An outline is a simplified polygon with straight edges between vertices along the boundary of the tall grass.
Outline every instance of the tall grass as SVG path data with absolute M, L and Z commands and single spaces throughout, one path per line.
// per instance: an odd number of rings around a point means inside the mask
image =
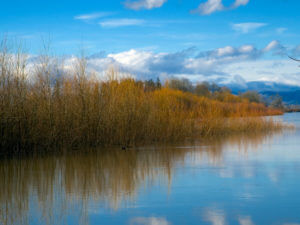
M 100 80 L 87 70 L 87 63 L 84 57 L 79 58 L 74 66 L 73 70 L 65 70 L 63 65 L 46 54 L 40 55 L 37 63 L 33 66 L 27 66 L 27 58 L 20 48 L 15 52 L 11 51 L 4 39 L 1 44 L 0 51 L 0 152 L 7 153 L 31 150 L 37 147 L 49 149 L 55 146 L 96 146 L 113 145 L 128 146 L 146 143 L 178 141 L 185 139 L 186 137 L 211 135 L 224 132 L 264 129 L 278 129 L 278 124 L 257 117 L 260 116 L 281 114 L 282 112 L 257 103 L 251 103 L 247 100 L 229 93 L 220 93 L 213 99 L 197 96 L 191 93 L 171 89 L 166 81 L 166 85 L 150 90 L 146 87 L 146 83 L 129 78 L 120 79 L 114 70 L 107 72 L 107 80 Z M 232 118 L 251 117 L 253 119 L 233 120 Z

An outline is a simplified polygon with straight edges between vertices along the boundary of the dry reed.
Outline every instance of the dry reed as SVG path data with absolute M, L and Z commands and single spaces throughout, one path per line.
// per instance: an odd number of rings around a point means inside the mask
M 145 82 L 137 81 L 131 78 L 118 79 L 115 71 L 111 70 L 106 81 L 96 79 L 87 69 L 87 63 L 84 57 L 79 58 L 72 72 L 64 70 L 62 66 L 46 54 L 42 54 L 35 66 L 28 70 L 26 54 L 19 49 L 15 52 L 11 51 L 4 40 L 0 45 L 0 153 L 9 153 L 27 151 L 32 151 L 36 148 L 47 149 L 64 146 L 74 147 L 79 146 L 101 146 L 110 145 L 129 146 L 146 143 L 180 141 L 188 137 L 192 137 L 212 135 L 224 132 L 238 132 L 247 130 L 254 131 L 260 129 L 279 129 L 280 125 L 270 120 L 259 118 L 261 116 L 282 114 L 279 110 L 267 108 L 263 104 L 249 103 L 246 99 L 227 93 L 221 93 L 214 99 L 196 96 L 194 94 L 171 89 L 167 85 L 149 91 L 145 86 Z

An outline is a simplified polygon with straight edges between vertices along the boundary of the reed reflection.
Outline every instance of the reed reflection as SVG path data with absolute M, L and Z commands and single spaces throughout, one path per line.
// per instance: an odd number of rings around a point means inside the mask
M 209 161 L 204 163 L 221 164 L 224 151 L 228 146 L 236 146 L 239 151 L 244 154 L 251 150 L 256 151 L 260 145 L 273 137 L 274 133 L 254 133 L 250 134 L 221 137 L 195 143 L 187 143 L 181 147 L 175 146 L 158 146 L 149 148 L 131 149 L 126 151 L 117 149 L 85 150 L 70 154 L 62 155 L 40 156 L 18 159 L 2 159 L 0 165 L 0 224 L 30 224 L 34 221 L 41 221 L 41 224 L 58 224 L 67 223 L 70 218 L 80 224 L 88 224 L 88 217 L 90 205 L 94 203 L 102 208 L 116 210 L 129 204 L 134 200 L 139 190 L 145 190 L 158 182 L 166 185 L 171 185 L 171 178 L 176 168 L 190 162 L 191 159 L 200 162 L 203 157 L 207 157 Z

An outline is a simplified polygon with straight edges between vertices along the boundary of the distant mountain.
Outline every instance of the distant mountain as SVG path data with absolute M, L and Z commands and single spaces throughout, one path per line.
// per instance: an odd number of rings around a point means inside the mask
M 230 88 L 234 93 L 244 92 L 250 90 L 257 91 L 261 93 L 264 92 L 291 92 L 295 91 L 300 90 L 300 86 L 283 84 L 282 83 L 270 82 L 265 82 L 256 81 L 252 82 L 248 82 L 242 85 L 241 85 L 234 83 L 227 85 L 226 86 Z
M 278 92 L 268 91 L 260 93 L 263 94 L 265 96 L 274 96 L 278 94 L 278 95 L 282 97 L 284 103 L 291 105 L 300 105 L 300 90 L 295 90 L 297 91 Z
M 229 84 L 225 86 L 229 87 L 232 91 L 232 92 L 236 94 L 247 91 L 251 90 L 256 91 L 263 95 L 266 99 L 267 98 L 274 96 L 279 95 L 283 98 L 283 101 L 287 104 L 291 104 L 300 105 L 300 86 L 292 85 L 288 85 L 280 83 L 272 82 L 264 82 L 256 81 L 254 82 L 247 82 L 242 85 L 235 83 Z

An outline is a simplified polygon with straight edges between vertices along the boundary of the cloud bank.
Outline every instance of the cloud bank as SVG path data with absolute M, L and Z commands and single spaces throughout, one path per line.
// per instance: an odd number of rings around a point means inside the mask
M 148 77 L 161 74 L 167 74 L 171 75 L 182 74 L 195 75 L 200 74 L 206 76 L 226 76 L 223 71 L 223 67 L 234 63 L 248 61 L 257 59 L 268 52 L 273 52 L 277 50 L 279 45 L 276 41 L 271 42 L 265 47 L 261 49 L 257 49 L 252 45 L 243 45 L 239 47 L 227 46 L 209 51 L 198 51 L 195 47 L 172 53 L 156 53 L 145 51 L 134 50 L 134 49 L 127 51 L 114 54 L 108 54 L 107 57 L 119 67 L 128 72 L 141 75 Z
M 208 51 L 200 51 L 194 47 L 171 53 L 150 51 L 133 49 L 117 53 L 106 54 L 102 52 L 99 54 L 94 54 L 87 58 L 88 69 L 93 72 L 100 75 L 104 75 L 108 68 L 112 67 L 116 68 L 123 74 L 129 74 L 138 79 L 155 79 L 158 77 L 162 80 L 172 77 L 187 78 L 193 82 L 212 81 L 223 84 L 232 82 L 244 84 L 249 81 L 277 82 L 292 85 L 300 85 L 300 72 L 296 61 L 289 60 L 287 56 L 282 57 L 287 51 L 291 52 L 296 51 L 300 48 L 287 49 L 279 42 L 275 40 L 267 44 L 263 48 L 258 48 L 252 45 L 242 45 L 237 47 L 231 46 L 226 46 Z M 71 57 L 65 60 L 67 68 L 71 66 L 76 57 Z

